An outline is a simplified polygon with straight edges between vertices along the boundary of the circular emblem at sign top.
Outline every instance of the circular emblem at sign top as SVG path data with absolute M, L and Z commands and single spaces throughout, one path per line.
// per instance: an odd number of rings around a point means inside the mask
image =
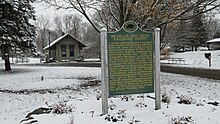
M 136 23 L 135 23 L 131 21 L 127 21 L 129 22 L 125 22 L 123 26 L 123 29 L 127 32 L 133 32 L 137 30 L 137 26 Z

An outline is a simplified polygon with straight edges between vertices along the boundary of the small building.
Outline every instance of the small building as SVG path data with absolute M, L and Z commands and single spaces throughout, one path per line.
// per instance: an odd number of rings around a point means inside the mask
M 86 47 L 86 45 L 85 45 L 81 42 L 69 34 L 65 34 L 49 44 L 50 45 L 46 46 L 43 50 L 47 50 L 48 52 L 48 58 L 52 59 L 54 61 L 77 61 L 82 60 L 81 51 L 83 47 Z
M 209 49 L 214 50 L 220 50 L 220 38 L 217 38 L 207 41 L 207 43 L 209 47 Z

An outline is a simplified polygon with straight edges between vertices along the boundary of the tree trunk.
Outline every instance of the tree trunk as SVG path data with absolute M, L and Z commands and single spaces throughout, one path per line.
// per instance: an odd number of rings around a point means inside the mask
M 10 62 L 9 57 L 7 60 L 5 57 L 5 71 L 7 71 L 11 70 Z
M 191 46 L 191 51 L 194 51 L 194 45 Z
M 4 46 L 5 48 L 3 50 L 3 56 L 5 57 L 3 57 L 5 60 L 5 71 L 11 70 L 11 68 L 9 56 L 9 51 L 8 46 Z
M 197 47 L 198 48 L 196 44 L 195 49 L 195 51 L 197 51 Z

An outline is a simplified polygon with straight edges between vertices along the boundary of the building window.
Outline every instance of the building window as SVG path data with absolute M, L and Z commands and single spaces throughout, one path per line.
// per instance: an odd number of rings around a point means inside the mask
M 70 57 L 74 57 L 74 52 L 75 46 L 73 45 L 69 45 L 69 47 Z
M 61 55 L 62 57 L 66 57 L 66 47 L 68 46 L 64 45 L 61 45 Z

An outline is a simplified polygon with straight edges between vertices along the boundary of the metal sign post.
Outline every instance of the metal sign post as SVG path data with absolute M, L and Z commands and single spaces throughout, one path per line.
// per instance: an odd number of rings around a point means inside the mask
M 120 30 L 116 32 L 108 32 L 104 27 L 101 31 L 101 73 L 102 81 L 101 85 L 102 89 L 102 113 L 103 115 L 108 113 L 108 96 L 121 95 L 131 94 L 146 93 L 150 93 L 155 92 L 155 110 L 161 109 L 160 81 L 160 29 L 158 28 L 155 29 L 154 32 L 148 32 L 142 31 L 133 21 L 129 21 L 124 23 L 124 24 Z
M 161 29 L 157 28 L 153 31 L 155 31 L 155 41 L 154 45 L 156 46 L 154 46 L 155 52 L 155 110 L 157 110 L 161 109 L 161 103 L 160 88 L 160 30 Z
M 101 28 L 101 79 L 102 95 L 102 113 L 103 115 L 108 113 L 108 105 L 107 88 L 108 84 L 106 75 L 107 75 L 107 49 L 106 45 L 107 39 L 107 31 L 104 27 L 102 30 Z

